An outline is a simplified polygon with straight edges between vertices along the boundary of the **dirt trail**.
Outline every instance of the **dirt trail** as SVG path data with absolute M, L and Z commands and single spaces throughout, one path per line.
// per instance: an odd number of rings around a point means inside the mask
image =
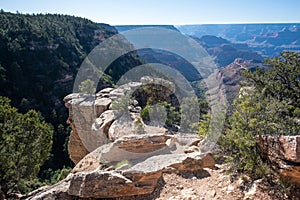
M 209 199 L 215 200 L 219 199 L 226 200 L 242 200 L 240 199 L 249 200 L 253 199 L 272 200 L 278 200 L 289 199 L 283 194 L 277 190 L 272 189 L 268 186 L 261 180 L 258 180 L 253 183 L 247 183 L 247 177 L 243 178 L 239 178 L 235 180 L 230 180 L 230 176 L 228 174 L 228 166 L 225 164 L 218 165 L 218 163 L 214 169 L 205 169 L 205 171 L 200 174 L 196 176 L 185 177 L 173 174 L 164 174 L 163 178 L 165 182 L 156 198 L 153 199 L 160 200 L 211 200 Z
M 219 200 L 269 200 L 281 200 L 290 199 L 278 190 L 273 189 L 266 183 L 261 180 L 258 180 L 253 183 L 247 183 L 247 177 L 234 180 L 232 180 L 228 174 L 228 166 L 225 164 L 216 164 L 216 168 L 212 169 L 205 168 L 204 171 L 196 175 L 186 175 L 182 176 L 174 174 L 163 174 L 163 180 L 160 181 L 159 186 L 150 196 L 142 196 L 134 198 L 129 198 L 132 200 Z M 127 198 L 120 198 L 120 200 L 127 200 Z M 296 200 L 297 198 L 292 199 Z

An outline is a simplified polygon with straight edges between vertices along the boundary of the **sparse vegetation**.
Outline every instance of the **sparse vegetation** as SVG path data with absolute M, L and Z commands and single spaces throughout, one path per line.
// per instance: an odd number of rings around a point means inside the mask
M 173 125 L 179 125 L 180 123 L 180 115 L 179 111 L 177 111 L 175 107 L 165 101 L 160 101 L 156 104 L 154 105 L 152 104 L 152 100 L 150 97 L 146 105 L 141 111 L 141 117 L 146 123 L 150 121 L 151 120 L 157 120 L 163 125 L 167 125 L 165 126 L 170 127 Z M 165 117 L 164 114 L 164 110 L 157 110 L 160 108 L 164 107 L 166 113 L 166 117 L 165 121 L 163 121 Z M 151 116 L 155 119 L 150 119 L 151 114 L 155 116 Z
M 252 86 L 251 90 L 244 91 L 234 102 L 232 115 L 228 117 L 229 126 L 223 139 L 223 145 L 232 159 L 233 169 L 242 172 L 246 173 L 256 178 L 266 176 L 266 166 L 260 156 L 256 143 L 255 135 L 294 135 L 299 134 L 300 130 L 299 118 L 300 116 L 300 79 L 300 58 L 299 53 L 289 52 L 283 52 L 280 57 L 267 60 L 267 63 L 273 67 L 268 70 L 259 69 L 255 72 L 243 72 L 247 79 L 246 86 Z
M 123 160 L 114 165 L 115 170 L 116 169 L 124 165 L 130 165 L 130 162 L 127 160 Z
M 81 82 L 80 86 L 79 84 L 79 89 L 80 93 L 85 94 L 94 94 L 96 91 L 96 86 L 94 85 L 94 81 L 93 81 L 89 79 L 84 80 L 86 81 Z
M 16 192 L 26 193 L 45 184 L 54 184 L 67 176 L 73 165 L 68 156 L 67 146 L 70 129 L 65 122 L 67 118 L 67 111 L 63 104 L 62 98 L 71 92 L 75 77 L 82 62 L 92 49 L 105 39 L 117 33 L 115 29 L 107 25 L 103 26 L 84 18 L 55 14 L 14 14 L 0 11 L 0 95 L 6 96 L 11 99 L 0 96 L 0 193 L 7 196 L 11 193 Z M 231 112 L 220 143 L 228 155 L 228 159 L 232 165 L 232 171 L 248 175 L 255 179 L 264 177 L 271 172 L 269 167 L 261 157 L 256 142 L 256 135 L 295 135 L 300 133 L 300 54 L 295 52 L 283 52 L 280 57 L 269 59 L 265 62 L 270 66 L 266 69 L 258 69 L 254 72 L 244 71 L 242 75 L 247 78 L 243 91 L 234 102 Z M 182 132 L 198 132 L 202 136 L 206 136 L 210 123 L 209 105 L 205 100 L 197 98 L 185 98 L 181 106 L 173 93 L 173 84 L 159 85 L 154 84 L 141 87 L 143 98 L 139 101 L 141 108 L 141 117 L 146 123 L 155 118 L 159 124 L 171 129 L 173 125 L 180 126 Z M 76 91 L 86 94 L 94 94 L 97 89 L 116 83 L 122 78 L 124 82 L 134 80 L 122 75 L 132 69 L 133 74 L 140 73 L 135 67 L 145 63 L 137 55 L 135 51 L 119 56 L 103 73 L 92 61 L 88 60 L 93 67 L 91 77 L 82 81 Z M 233 46 L 221 44 L 223 46 L 211 48 L 210 52 L 216 52 L 218 61 L 221 66 L 233 62 L 235 56 L 229 58 L 227 53 L 233 50 L 238 55 L 242 55 L 246 58 L 262 58 L 256 54 L 245 54 L 245 50 L 235 51 Z M 200 74 L 195 74 L 196 70 L 187 70 L 191 66 L 174 56 L 168 56 L 167 60 L 179 69 L 186 67 L 183 71 L 189 80 L 200 79 Z M 112 109 L 118 111 L 122 114 L 126 114 L 130 105 L 130 97 L 126 95 L 113 103 Z M 167 77 L 157 69 L 149 67 L 142 73 L 159 77 Z M 140 118 L 136 118 L 134 125 L 136 133 L 141 134 L 145 133 L 143 123 Z M 287 193 L 295 188 L 287 182 L 280 182 L 278 188 L 285 188 Z M 112 167 L 116 168 L 130 164 L 129 160 L 122 160 Z M 251 48 L 243 44 L 235 44 L 241 48 Z M 161 53 L 157 58 L 148 55 L 150 60 L 157 61 Z M 295 39 L 291 43 L 294 47 L 299 40 Z M 95 77 L 101 79 L 98 84 L 94 82 Z M 198 93 L 204 93 L 197 84 Z M 160 94 L 164 94 L 163 99 L 159 99 Z M 105 167 L 105 163 L 99 162 Z
M 134 123 L 134 127 L 137 134 L 144 134 L 145 132 L 141 118 L 139 118 L 135 120 Z

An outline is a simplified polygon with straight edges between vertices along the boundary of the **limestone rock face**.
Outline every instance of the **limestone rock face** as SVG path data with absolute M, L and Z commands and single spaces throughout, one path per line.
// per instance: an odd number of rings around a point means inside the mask
M 185 139 L 189 136 L 177 135 L 168 135 L 160 134 L 152 135 L 146 134 L 144 135 L 129 135 L 118 139 L 111 143 L 103 145 L 99 147 L 84 157 L 74 168 L 67 178 L 53 186 L 41 189 L 29 195 L 28 199 L 61 199 L 62 196 L 64 199 L 81 198 L 111 198 L 149 194 L 153 192 L 157 185 L 158 181 L 162 176 L 163 173 L 190 173 L 202 171 L 206 167 L 213 167 L 215 164 L 213 158 L 208 154 L 201 154 L 196 147 L 194 152 L 184 153 L 186 148 L 188 148 L 192 145 L 196 145 L 199 138 Z
M 77 132 L 76 133 L 76 129 L 73 129 L 70 136 L 68 146 L 68 152 L 71 159 L 74 163 L 78 163 L 83 157 L 89 153 L 83 144 Z
M 200 143 L 201 139 L 197 134 L 170 133 L 162 126 L 151 126 L 144 123 L 140 116 L 140 112 L 153 87 L 156 92 L 154 97 L 171 102 L 176 100 L 171 96 L 175 89 L 173 83 L 161 79 L 144 77 L 138 82 L 132 82 L 122 85 L 117 88 L 107 88 L 102 90 L 95 95 L 79 94 L 70 94 L 64 98 L 65 104 L 69 111 L 68 123 L 73 127 L 68 146 L 70 157 L 76 165 L 68 176 L 62 181 L 50 187 L 40 189 L 29 195 L 27 199 L 87 199 L 110 198 L 149 194 L 153 192 L 163 173 L 196 173 L 208 167 L 213 167 L 215 163 L 213 158 L 208 154 L 201 153 Z
M 273 168 L 279 172 L 281 176 L 287 180 L 292 182 L 300 186 L 300 135 L 295 136 L 258 136 L 257 138 L 259 149 L 260 147 L 262 157 L 268 159 L 271 163 Z
M 138 134 L 148 132 L 166 133 L 166 130 L 153 127 L 147 127 L 140 119 L 139 114 L 141 110 L 140 103 L 135 99 L 134 95 L 147 95 L 137 92 L 141 86 L 155 85 L 156 84 L 171 88 L 171 92 L 174 90 L 174 86 L 171 82 L 158 78 L 142 77 L 140 82 L 132 82 L 122 85 L 117 88 L 106 88 L 102 90 L 95 95 L 82 94 L 76 93 L 64 97 L 65 105 L 69 110 L 69 117 L 67 121 L 72 126 L 72 131 L 69 142 L 68 147 L 71 160 L 76 164 L 86 155 L 100 146 L 116 140 L 121 137 L 132 134 Z M 171 93 L 162 92 L 156 94 L 157 98 L 166 99 Z

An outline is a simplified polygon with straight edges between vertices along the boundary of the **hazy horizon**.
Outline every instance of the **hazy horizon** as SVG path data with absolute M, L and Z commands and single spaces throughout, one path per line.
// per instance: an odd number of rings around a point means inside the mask
M 184 25 L 209 24 L 263 24 L 286 23 L 300 23 L 300 13 L 298 9 L 300 6 L 300 1 L 296 0 L 289 0 L 283 1 L 277 0 L 266 0 L 262 1 L 256 0 L 229 0 L 225 1 L 221 0 L 213 0 L 209 1 L 203 0 L 191 0 L 187 1 L 179 0 L 166 0 L 162 1 L 154 0 L 153 1 L 139 0 L 121 1 L 123 0 L 105 1 L 90 0 L 78 1 L 66 0 L 62 2 L 58 0 L 48 1 L 43 0 L 39 1 L 29 0 L 27 1 L 15 0 L 1 2 L 0 8 L 7 12 L 30 14 L 45 13 L 54 14 L 64 14 L 87 18 L 95 22 L 113 25 L 173 25 L 177 26 Z

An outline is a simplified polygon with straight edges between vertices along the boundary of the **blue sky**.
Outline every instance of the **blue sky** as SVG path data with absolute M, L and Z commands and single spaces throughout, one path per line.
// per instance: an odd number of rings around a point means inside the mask
M 92 20 L 96 22 L 101 22 L 113 25 L 136 24 L 171 24 L 175 25 L 192 24 L 241 23 L 261 23 L 300 22 L 300 0 L 47 0 L 0 0 L 0 7 L 6 11 L 14 12 L 18 11 L 22 13 L 54 13 L 67 14 L 84 17 Z

